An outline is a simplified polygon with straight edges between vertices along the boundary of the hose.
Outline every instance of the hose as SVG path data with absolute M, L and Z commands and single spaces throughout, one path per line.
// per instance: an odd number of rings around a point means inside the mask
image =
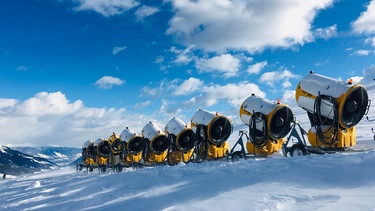
M 267 131 L 266 119 L 264 115 L 260 113 L 256 112 L 251 117 L 249 124 L 249 133 L 250 141 L 255 147 L 259 149 L 263 149 L 267 143 L 268 138 Z M 262 124 L 262 130 L 258 130 L 256 126 L 260 124 Z
M 337 102 L 333 100 L 331 96 L 322 95 L 318 95 L 315 100 L 314 105 L 314 117 L 315 115 L 314 121 L 317 121 L 313 123 L 315 129 L 318 137 L 317 144 L 319 148 L 319 142 L 326 146 L 330 147 L 334 146 L 332 145 L 337 142 L 338 130 L 339 126 L 338 119 L 338 107 Z M 321 113 L 321 103 L 322 99 L 325 100 L 329 99 L 330 104 L 331 102 L 333 106 L 331 111 L 329 112 L 333 112 L 333 118 L 332 120 L 327 117 L 322 116 Z M 325 126 L 329 126 L 327 130 L 323 133 L 322 128 L 323 124 Z M 334 130 L 331 132 L 332 128 Z

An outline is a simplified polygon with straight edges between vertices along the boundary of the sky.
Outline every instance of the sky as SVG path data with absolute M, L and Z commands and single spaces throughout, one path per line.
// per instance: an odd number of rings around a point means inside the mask
M 100 137 L 109 137 L 113 132 L 120 133 L 126 126 L 140 133 L 142 129 L 150 120 L 163 129 L 169 119 L 177 117 L 188 123 L 198 108 L 218 112 L 231 118 L 235 126 L 241 124 L 238 112 L 243 101 L 253 93 L 273 101 L 279 100 L 291 106 L 295 105 L 294 92 L 299 81 L 311 71 L 341 80 L 353 78 L 355 82 L 375 78 L 375 0 L 317 0 L 313 1 L 295 0 L 286 1 L 238 0 L 167 0 L 161 1 L 111 0 L 2 0 L 0 7 L 0 145 L 34 145 L 81 146 L 87 140 L 95 140 Z

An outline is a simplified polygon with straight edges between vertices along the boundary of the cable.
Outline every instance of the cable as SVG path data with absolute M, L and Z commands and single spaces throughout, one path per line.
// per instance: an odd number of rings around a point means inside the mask
M 266 119 L 263 115 L 263 114 L 256 112 L 251 117 L 249 127 L 250 141 L 253 145 L 259 149 L 263 149 L 266 146 L 267 142 L 267 130 Z M 262 124 L 262 130 L 258 130 L 256 126 L 260 124 Z
M 338 128 L 339 127 L 338 122 L 338 109 L 337 103 L 333 100 L 331 96 L 319 95 L 318 95 L 315 100 L 314 105 L 314 117 L 314 122 L 313 124 L 316 130 L 317 136 L 318 137 L 317 144 L 319 148 L 319 142 L 320 142 L 324 145 L 325 145 L 332 148 L 333 144 L 337 142 Z M 332 109 L 329 114 L 333 113 L 333 119 L 331 120 L 327 117 L 322 116 L 321 111 L 321 103 L 322 99 L 325 100 L 328 98 L 330 103 L 333 105 Z M 329 126 L 327 130 L 323 133 L 322 128 L 323 124 L 325 126 Z

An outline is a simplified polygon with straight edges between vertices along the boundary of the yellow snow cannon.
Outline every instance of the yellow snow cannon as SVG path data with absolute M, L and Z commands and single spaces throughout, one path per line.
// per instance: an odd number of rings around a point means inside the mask
M 288 105 L 279 103 L 281 101 L 274 102 L 262 97 L 251 94 L 242 104 L 239 112 L 241 121 L 249 127 L 249 138 L 245 145 L 248 153 L 256 155 L 267 156 L 271 155 L 281 149 L 283 143 L 287 134 L 291 131 L 294 119 L 294 115 L 291 109 Z
M 90 172 L 92 171 L 95 164 L 96 156 L 96 152 L 93 145 L 94 145 L 94 142 L 89 140 L 85 142 L 84 143 L 82 147 L 82 164 L 79 165 L 79 170 L 82 170 L 83 167 L 85 167 L 90 170 Z
M 97 159 L 96 162 L 98 166 L 99 170 L 103 171 L 104 173 L 106 170 L 106 168 L 108 164 L 108 159 L 111 155 L 111 147 L 107 139 L 102 138 L 98 138 L 94 143 L 94 146 L 96 150 L 97 155 Z
M 143 137 L 135 132 L 135 131 L 127 127 L 121 132 L 120 137 L 123 142 L 124 142 L 126 155 L 123 159 L 123 163 L 127 165 L 132 165 L 133 167 L 136 165 L 140 164 L 142 161 L 142 153 L 145 146 L 145 143 Z
M 168 161 L 169 165 L 174 165 L 182 162 L 186 163 L 189 162 L 193 155 L 194 143 L 194 134 L 191 128 L 185 123 L 180 119 L 174 117 L 168 121 L 165 127 L 165 133 L 168 137 L 170 145 L 168 152 Z
M 122 171 L 121 159 L 123 147 L 123 142 L 117 134 L 113 132 L 113 134 L 108 138 L 108 142 L 111 148 L 111 154 L 110 158 L 111 158 L 109 161 L 117 171 Z
M 146 163 L 151 164 L 160 164 L 165 162 L 167 158 L 167 150 L 169 146 L 169 141 L 164 132 L 158 127 L 151 122 L 147 123 L 142 130 L 142 135 L 145 139 L 146 143 L 146 145 L 145 149 L 143 153 L 143 158 Z
M 359 84 L 353 84 L 351 79 L 346 82 L 316 74 L 311 70 L 310 74 L 304 77 L 297 86 L 295 95 L 298 106 L 306 110 L 311 124 L 311 127 L 307 133 L 308 139 L 312 147 L 319 148 L 326 150 L 343 150 L 348 147 L 356 145 L 356 132 L 355 127 L 368 111 L 370 103 L 367 91 L 363 85 Z
M 200 109 L 196 112 L 195 112 L 191 120 L 191 127 L 195 135 L 196 139 L 195 152 L 199 159 L 201 159 L 196 161 L 209 160 L 219 158 L 226 156 L 229 151 L 229 144 L 227 141 L 232 132 L 232 121 L 224 115 L 218 114 L 218 112 L 212 112 Z

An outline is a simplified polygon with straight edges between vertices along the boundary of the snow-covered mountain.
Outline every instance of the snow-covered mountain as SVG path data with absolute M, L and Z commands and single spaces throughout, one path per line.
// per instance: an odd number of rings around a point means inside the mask
M 16 147 L 15 149 L 27 154 L 33 155 L 47 159 L 52 162 L 58 164 L 59 166 L 63 166 L 68 165 L 76 161 L 76 159 L 80 157 L 81 155 L 82 150 L 80 148 L 68 147 L 57 147 L 43 146 L 41 147 Z
M 49 170 L 57 167 L 56 164 L 44 158 L 30 155 L 21 152 L 10 148 L 5 146 L 0 146 L 0 173 L 4 173 L 12 175 L 16 175 L 32 173 L 43 170 Z

